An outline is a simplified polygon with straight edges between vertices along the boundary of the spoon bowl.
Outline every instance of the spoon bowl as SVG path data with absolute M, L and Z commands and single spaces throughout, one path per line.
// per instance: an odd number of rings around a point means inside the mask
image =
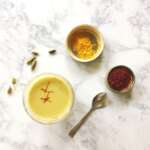
M 92 109 L 97 109 L 105 107 L 105 98 L 107 94 L 104 92 L 100 92 L 102 93 L 98 93 L 93 99 L 92 104 Z

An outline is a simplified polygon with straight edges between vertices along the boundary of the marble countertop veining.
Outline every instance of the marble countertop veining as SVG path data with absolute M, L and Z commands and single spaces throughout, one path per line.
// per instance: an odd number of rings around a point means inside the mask
M 149 0 L 64 0 L 0 0 L 0 92 L 0 150 L 55 150 L 63 149 L 68 150 L 150 150 L 150 83 L 150 5 Z M 48 126 L 41 125 L 31 120 L 29 116 L 25 113 L 22 103 L 23 93 L 25 87 L 28 81 L 33 77 L 44 72 L 52 72 L 62 75 L 68 79 L 74 87 L 76 96 L 74 108 L 69 117 L 64 121 L 60 123 Z M 66 52 L 65 41 L 68 32 L 74 27 L 80 24 L 90 24 L 96 26 L 102 33 L 104 37 L 105 45 L 104 51 L 102 56 L 94 62 L 87 64 L 78 63 L 71 59 Z M 105 84 L 105 75 L 112 66 L 122 64 L 129 66 L 134 70 L 136 77 L 136 84 L 130 96 L 120 96 L 115 94 L 108 90 Z M 91 99 L 99 91 L 106 91 L 108 94 L 109 105 L 104 109 L 95 112 L 86 123 L 74 139 L 69 138 L 67 134 L 71 128 L 90 107 Z M 25 62 L 30 56 L 33 49 L 39 52 L 37 70 L 33 74 Z M 11 97 L 5 93 L 13 76 L 18 79 L 17 88 Z M 48 56 L 47 51 L 52 48 L 58 49 L 56 56 Z

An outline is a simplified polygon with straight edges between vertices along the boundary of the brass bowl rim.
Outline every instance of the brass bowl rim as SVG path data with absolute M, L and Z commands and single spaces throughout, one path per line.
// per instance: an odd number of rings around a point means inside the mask
M 66 45 L 68 54 L 75 60 L 79 62 L 80 62 L 84 63 L 93 61 L 99 57 L 102 53 L 104 48 L 104 41 L 102 33 L 99 31 L 97 27 L 87 24 L 80 24 L 82 25 L 75 26 L 69 33 L 66 39 Z M 99 44 L 96 55 L 94 57 L 87 59 L 80 58 L 75 55 L 72 51 L 72 50 L 69 46 L 68 42 L 71 35 L 73 33 L 78 29 L 80 28 L 82 29 L 84 28 L 88 28 L 92 30 L 98 35 L 95 36 L 97 36 L 100 43 L 101 43 L 101 47 Z
M 106 86 L 113 92 L 120 94 L 125 94 L 131 92 L 134 86 L 135 82 L 135 75 L 131 68 L 127 67 L 129 66 L 123 65 L 119 65 L 112 67 L 107 73 L 105 78 Z M 133 78 L 132 81 L 133 82 L 129 85 L 131 86 L 129 86 L 125 89 L 118 91 L 120 90 L 116 90 L 111 87 L 108 82 L 108 76 L 111 71 L 116 68 L 118 68 L 119 67 L 124 67 L 128 69 L 131 73 Z

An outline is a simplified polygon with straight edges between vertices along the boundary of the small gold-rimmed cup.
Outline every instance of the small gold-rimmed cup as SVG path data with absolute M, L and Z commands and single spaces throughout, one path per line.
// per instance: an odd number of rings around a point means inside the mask
M 51 73 L 43 73 L 45 74 L 41 74 L 35 77 L 30 81 L 29 82 L 26 87 L 24 92 L 23 99 L 23 104 L 24 108 L 27 113 L 31 118 L 32 119 L 37 122 L 42 124 L 47 125 L 53 124 L 61 121 L 68 117 L 72 109 L 74 102 L 74 92 L 72 86 L 67 79 L 66 79 L 60 75 L 55 74 Z M 29 105 L 28 93 L 29 94 L 31 88 L 37 83 L 40 78 L 44 78 L 46 77 L 55 78 L 63 82 L 64 86 L 66 86 L 68 88 L 70 97 L 69 97 L 71 102 L 68 108 L 66 108 L 67 111 L 63 114 L 61 115 L 57 118 L 51 120 L 47 120 L 49 119 L 43 117 L 39 117 L 33 110 L 32 112 L 32 108 Z
M 84 24 L 82 25 L 80 25 L 76 27 L 71 30 L 67 37 L 66 43 L 67 47 L 67 50 L 71 57 L 77 61 L 82 62 L 89 62 L 93 61 L 100 56 L 103 50 L 104 46 L 104 42 L 103 37 L 100 31 L 99 32 L 97 28 L 90 25 Z M 77 56 L 75 54 L 72 49 L 71 45 L 72 45 L 71 37 L 75 34 L 79 32 L 82 32 L 80 31 L 84 32 L 84 31 L 89 33 L 93 35 L 97 41 L 98 46 L 96 52 L 96 54 L 92 57 L 87 59 L 81 58 L 80 58 Z
M 120 94 L 125 94 L 131 92 L 134 86 L 135 82 L 135 76 L 133 71 L 128 67 L 124 65 L 119 65 L 117 66 L 116 66 L 110 69 L 107 74 L 106 77 L 106 84 L 109 89 L 114 92 Z M 127 69 L 128 69 L 131 74 L 132 78 L 130 83 L 127 88 L 126 88 L 122 90 L 116 90 L 111 87 L 108 82 L 108 77 L 109 75 L 112 71 L 113 70 L 117 68 L 121 68 L 119 67 L 123 67 Z

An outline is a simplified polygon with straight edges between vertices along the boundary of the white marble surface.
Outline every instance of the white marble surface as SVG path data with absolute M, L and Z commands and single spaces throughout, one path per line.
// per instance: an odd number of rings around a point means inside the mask
M 0 0 L 0 94 L 0 150 L 58 150 L 60 149 L 71 150 L 150 150 L 150 65 L 150 0 L 69 0 Z M 58 124 L 48 126 L 43 126 L 31 120 L 29 116 L 25 113 L 22 103 L 22 98 L 24 87 L 31 78 L 43 72 L 51 72 L 60 74 L 67 78 L 72 84 L 76 93 L 75 104 L 72 112 L 68 119 Z M 85 23 L 97 26 L 103 34 L 105 42 L 105 47 L 104 52 L 101 58 L 94 62 L 89 64 L 80 64 L 71 59 L 66 52 L 65 41 L 67 34 L 74 26 Z M 134 70 L 136 77 L 136 83 L 131 95 L 126 97 L 117 95 L 111 92 L 106 87 L 105 82 L 105 76 L 108 70 L 113 66 L 119 64 L 123 64 L 130 67 Z M 91 99 L 97 91 L 106 91 L 108 94 L 109 105 L 104 109 L 96 111 L 87 122 L 74 139 L 70 139 L 67 134 L 71 128 L 90 107 Z M 38 68 L 33 74 L 26 65 L 26 61 L 30 56 L 33 49 L 39 50 L 40 56 L 38 59 Z M 6 92 L 12 77 L 16 76 L 18 80 L 17 88 L 12 96 L 8 96 Z M 48 56 L 47 51 L 52 48 L 58 49 L 56 56 Z

